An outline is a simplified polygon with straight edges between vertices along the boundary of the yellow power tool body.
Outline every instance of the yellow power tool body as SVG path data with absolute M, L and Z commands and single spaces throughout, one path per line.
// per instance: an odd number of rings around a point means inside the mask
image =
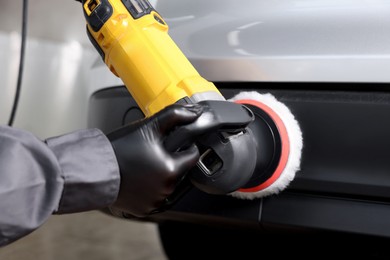
M 157 13 L 150 3 L 144 0 L 88 0 L 83 2 L 84 13 L 87 19 L 87 29 L 90 39 L 103 58 L 106 64 L 113 73 L 121 78 L 130 93 L 146 116 L 154 114 L 168 105 L 175 103 L 184 98 L 191 98 L 193 103 L 202 100 L 225 100 L 214 84 L 201 77 L 197 71 L 188 60 L 168 34 L 168 26 L 161 16 Z
M 192 183 L 199 188 L 209 193 L 224 194 L 234 191 L 245 185 L 252 175 L 256 162 L 256 149 L 251 132 L 246 128 L 254 119 L 254 115 L 246 106 L 227 101 L 213 83 L 203 79 L 168 34 L 168 26 L 160 15 L 147 0 L 81 0 L 87 24 L 87 33 L 92 43 L 100 54 L 109 69 L 122 80 L 126 87 L 147 118 L 169 105 L 176 103 L 202 103 L 208 110 L 195 123 L 201 124 L 206 121 L 215 125 L 214 132 L 200 137 L 196 143 L 201 153 L 198 165 L 190 174 Z M 166 142 L 168 150 L 175 150 L 178 144 L 184 143 L 192 136 L 187 136 L 193 126 L 179 128 L 173 138 L 169 138 Z

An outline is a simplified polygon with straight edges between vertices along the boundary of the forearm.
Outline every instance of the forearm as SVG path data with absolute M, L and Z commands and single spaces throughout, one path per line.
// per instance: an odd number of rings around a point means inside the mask
M 119 170 L 113 149 L 106 136 L 102 134 L 100 130 L 94 129 L 89 129 L 58 137 L 52 138 L 46 140 L 47 145 L 51 149 L 58 161 L 65 183 L 58 209 L 55 213 L 60 214 L 78 212 L 97 209 L 107 206 L 114 202 L 118 194 L 120 178 Z
M 120 178 L 115 156 L 110 143 L 100 131 L 95 129 L 79 131 L 58 137 L 51 138 L 43 142 L 31 134 L 22 130 L 0 126 L 0 236 L 0 245 L 5 245 L 31 232 L 40 226 L 54 213 L 58 214 L 84 211 L 103 208 L 114 202 L 118 192 Z

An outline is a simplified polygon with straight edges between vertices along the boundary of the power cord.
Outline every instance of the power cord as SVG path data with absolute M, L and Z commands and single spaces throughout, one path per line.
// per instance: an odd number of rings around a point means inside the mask
M 9 126 L 12 126 L 14 122 L 15 117 L 17 108 L 18 106 L 21 89 L 23 72 L 24 66 L 24 61 L 26 42 L 27 31 L 28 9 L 28 0 L 23 0 L 23 8 L 22 21 L 21 42 L 20 56 L 19 67 L 17 82 L 16 90 L 13 104 L 10 116 L 8 123 Z

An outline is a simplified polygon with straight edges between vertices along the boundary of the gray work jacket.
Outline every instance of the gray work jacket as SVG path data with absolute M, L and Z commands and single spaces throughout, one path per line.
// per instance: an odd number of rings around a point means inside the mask
M 41 225 L 53 214 L 73 213 L 104 208 L 114 202 L 119 190 L 120 176 L 117 162 L 112 146 L 104 134 L 99 129 L 90 129 L 77 131 L 42 141 L 32 134 L 23 130 L 0 125 L 0 247 L 8 244 L 30 233 Z

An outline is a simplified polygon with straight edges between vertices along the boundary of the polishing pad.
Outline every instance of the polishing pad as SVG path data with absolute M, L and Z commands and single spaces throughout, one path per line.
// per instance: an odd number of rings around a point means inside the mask
M 252 131 L 254 138 L 257 143 L 257 149 L 258 165 L 251 179 L 248 184 L 238 190 L 228 194 L 240 199 L 253 199 L 267 196 L 278 193 L 286 188 L 294 178 L 296 173 L 300 170 L 301 155 L 303 143 L 301 130 L 299 124 L 290 110 L 286 105 L 279 101 L 272 94 L 261 94 L 252 90 L 251 92 L 242 92 L 235 96 L 229 100 L 234 102 L 243 104 L 249 107 L 255 114 L 255 121 L 249 125 L 249 131 Z

